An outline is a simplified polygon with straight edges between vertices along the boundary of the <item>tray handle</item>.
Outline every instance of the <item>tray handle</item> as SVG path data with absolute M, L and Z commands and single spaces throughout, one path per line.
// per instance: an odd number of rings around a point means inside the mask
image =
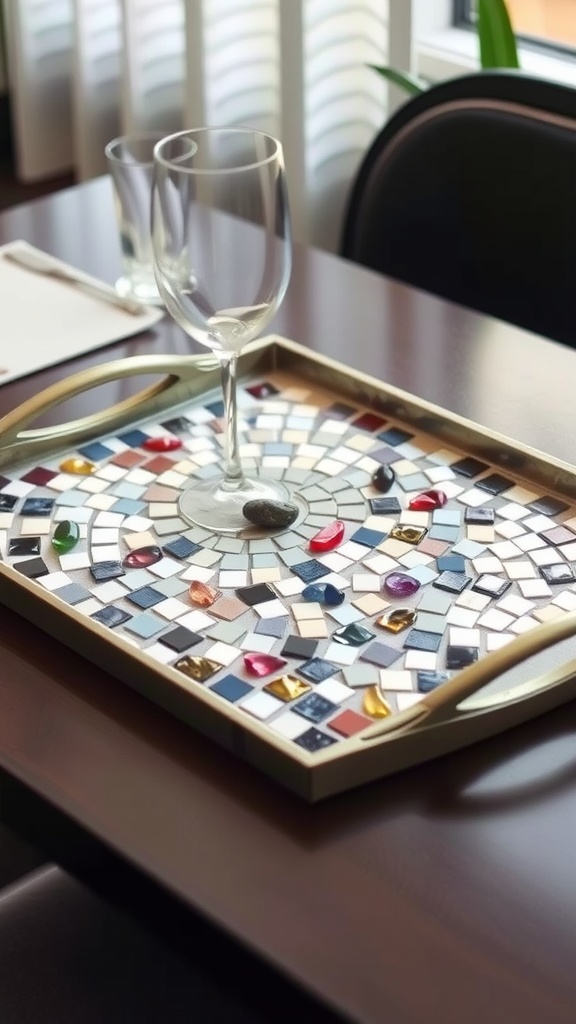
M 142 418 L 155 412 L 158 397 L 172 391 L 182 399 L 186 397 L 184 389 L 197 375 L 199 371 L 213 371 L 219 366 L 215 357 L 209 354 L 186 356 L 144 356 L 121 359 L 89 368 L 54 384 L 34 396 L 0 419 L 0 463 L 15 452 L 20 461 L 30 449 L 47 448 L 59 441 L 73 442 L 94 432 L 109 432 L 137 415 Z M 119 402 L 110 408 L 65 423 L 34 430 L 24 429 L 41 415 L 68 400 L 100 385 L 136 375 L 154 374 L 163 373 L 167 375 L 164 379 Z
M 461 671 L 449 681 L 441 685 L 412 707 L 379 723 L 372 729 L 365 732 L 361 738 L 368 741 L 405 729 L 436 726 L 447 721 L 464 712 L 458 707 L 462 702 L 507 671 L 558 643 L 576 635 L 576 612 L 571 612 L 559 619 L 541 625 L 520 636 L 502 648 L 489 654 Z M 530 701 L 544 690 L 560 685 L 576 676 L 576 663 L 569 663 L 562 667 L 488 697 L 486 701 L 478 704 L 478 710 L 489 711 L 513 703 Z

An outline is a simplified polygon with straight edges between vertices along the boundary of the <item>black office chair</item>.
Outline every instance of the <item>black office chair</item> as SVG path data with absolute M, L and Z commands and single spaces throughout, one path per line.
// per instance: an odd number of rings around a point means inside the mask
M 476 73 L 443 83 L 406 103 L 380 131 L 358 170 L 345 213 L 341 252 L 342 256 L 442 297 L 576 348 L 576 89 L 511 71 Z

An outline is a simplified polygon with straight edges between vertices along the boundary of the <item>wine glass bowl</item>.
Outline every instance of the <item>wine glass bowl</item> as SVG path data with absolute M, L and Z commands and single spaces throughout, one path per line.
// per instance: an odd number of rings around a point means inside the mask
M 169 313 L 192 339 L 213 351 L 221 364 L 225 427 L 223 476 L 215 481 L 193 480 L 180 499 L 180 511 L 187 521 L 222 532 L 235 532 L 249 525 L 241 510 L 251 500 L 287 501 L 288 492 L 281 482 L 244 474 L 239 452 L 236 389 L 237 356 L 247 344 L 260 336 L 274 316 L 284 296 L 291 270 L 291 233 L 281 142 L 266 133 L 246 128 L 205 128 L 187 130 L 167 137 L 155 146 L 152 206 L 152 232 L 155 272 L 160 292 Z

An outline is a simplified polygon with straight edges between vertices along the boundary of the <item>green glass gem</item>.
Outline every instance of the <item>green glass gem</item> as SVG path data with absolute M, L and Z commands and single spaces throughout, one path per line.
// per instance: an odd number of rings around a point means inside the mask
M 77 523 L 68 520 L 64 520 L 57 525 L 52 536 L 52 547 L 60 554 L 64 554 L 70 551 L 77 544 L 80 537 L 80 529 Z
M 339 629 L 333 633 L 332 639 L 337 642 L 347 646 L 359 646 L 374 638 L 375 634 L 364 627 L 356 623 L 352 623 Z

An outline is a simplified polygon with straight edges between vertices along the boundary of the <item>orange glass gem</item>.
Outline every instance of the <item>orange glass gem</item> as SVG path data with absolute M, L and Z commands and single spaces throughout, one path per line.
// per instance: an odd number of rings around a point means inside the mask
M 201 607 L 208 607 L 212 605 L 220 595 L 220 591 L 211 587 L 206 584 L 199 581 L 191 581 L 189 588 L 189 597 L 193 603 Z
M 345 527 L 344 522 L 337 520 L 321 529 L 316 535 L 312 537 L 309 543 L 309 550 L 316 552 L 324 552 L 332 550 L 338 546 L 343 541 Z
M 97 468 L 95 464 L 79 457 L 71 457 L 59 464 L 60 471 L 66 473 L 74 475 L 90 475 L 94 473 Z

